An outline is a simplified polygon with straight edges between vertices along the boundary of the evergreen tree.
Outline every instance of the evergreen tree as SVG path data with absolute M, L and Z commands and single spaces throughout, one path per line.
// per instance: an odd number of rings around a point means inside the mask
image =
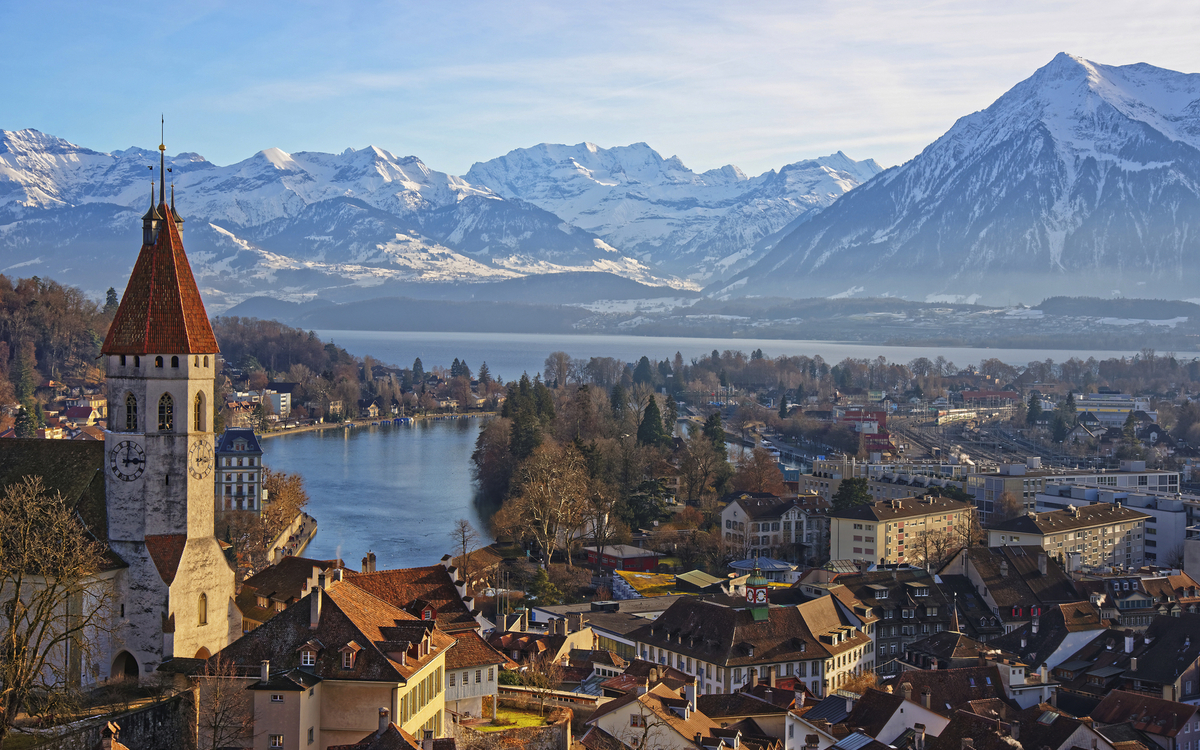
M 36 432 L 37 428 L 34 419 L 31 407 L 27 403 L 22 406 L 16 417 L 14 426 L 16 437 L 23 438 L 27 438 L 36 437 Z
M 788 401 L 786 393 L 781 395 L 778 416 L 779 414 L 780 419 L 786 419 L 788 415 L 789 409 Z
M 620 422 L 624 417 L 627 406 L 627 395 L 624 387 L 619 383 L 614 385 L 610 394 L 610 404 L 613 418 Z
M 651 397 L 644 411 L 642 420 L 637 431 L 638 444 L 655 447 L 662 447 L 669 443 L 669 439 L 663 426 L 662 414 L 657 404 L 657 398 Z
M 1027 426 L 1035 426 L 1042 418 L 1042 409 L 1040 399 L 1037 394 L 1030 394 L 1026 416 L 1026 422 Z
M 678 408 L 677 403 L 674 398 L 669 396 L 666 401 L 667 407 L 663 417 L 664 429 L 666 430 L 668 437 L 673 438 L 675 434 L 676 425 L 678 420 Z
M 647 356 L 642 356 L 634 370 L 633 375 L 633 381 L 636 385 L 640 383 L 650 385 L 654 385 L 654 373 Z
M 412 368 L 412 376 L 414 383 L 422 383 L 425 379 L 425 373 L 421 359 L 418 356 L 414 361 Z
M 846 510 L 858 505 L 866 505 L 872 502 L 867 480 L 863 478 L 849 478 L 842 480 L 836 492 L 831 499 L 831 504 L 834 511 Z
M 471 377 L 471 370 L 464 359 L 460 361 L 459 366 L 459 375 L 468 379 L 468 381 Z
M 115 313 L 119 306 L 119 300 L 115 288 L 111 287 L 107 290 L 106 299 L 103 310 L 104 314 L 111 314 Z
M 477 377 L 478 381 L 481 385 L 488 385 L 491 381 L 490 372 L 486 363 L 486 361 L 483 361 L 480 366 Z
M 706 419 L 702 428 L 702 432 L 710 440 L 714 447 L 722 456 L 726 455 L 725 433 L 721 421 L 721 417 L 719 412 L 713 412 Z
M 1054 442 L 1063 442 L 1069 433 L 1070 427 L 1067 422 L 1061 414 L 1056 413 L 1052 422 L 1052 438 Z
M 450 370 L 450 377 L 458 377 L 460 373 L 460 363 L 457 357 L 453 361 Z

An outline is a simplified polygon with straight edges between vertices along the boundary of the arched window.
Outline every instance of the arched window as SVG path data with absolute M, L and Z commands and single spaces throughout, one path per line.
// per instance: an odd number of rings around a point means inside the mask
M 198 393 L 195 398 L 194 403 L 194 430 L 200 432 L 204 432 L 204 403 L 203 394 Z
M 134 357 L 134 367 L 140 367 L 140 356 L 136 355 Z
M 158 427 L 159 431 L 173 431 L 173 401 L 172 396 L 168 393 L 164 393 L 159 402 Z
M 207 355 L 203 357 L 203 367 L 207 368 L 209 365 L 209 359 Z
M 163 368 L 164 364 L 163 356 L 157 356 L 155 359 L 155 368 Z
M 205 593 L 201 593 L 198 600 L 198 625 L 207 625 L 207 597 Z
M 172 356 L 171 360 L 171 364 L 172 368 L 179 368 L 179 356 Z
M 128 393 L 125 402 L 125 428 L 128 432 L 137 430 L 138 409 L 136 397 L 132 393 Z
M 193 366 L 195 367 L 199 367 L 199 357 L 197 354 L 194 358 Z

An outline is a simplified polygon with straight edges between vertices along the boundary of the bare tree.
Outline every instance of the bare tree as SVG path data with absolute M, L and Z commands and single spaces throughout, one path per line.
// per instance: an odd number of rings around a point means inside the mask
M 307 505 L 309 498 L 303 486 L 303 479 L 300 475 L 274 471 L 264 468 L 262 484 L 268 495 L 268 501 L 263 510 L 263 519 L 272 536 L 277 535 L 300 514 Z
M 938 571 L 961 546 L 959 538 L 950 531 L 938 529 L 924 529 L 918 533 L 909 547 L 912 553 L 913 562 L 922 566 L 928 571 Z
M 786 493 L 783 475 L 775 458 L 764 448 L 756 447 L 749 453 L 742 453 L 737 461 L 735 473 L 732 480 L 733 490 L 741 492 L 767 492 L 780 496 Z
M 538 543 L 544 554 L 543 566 L 548 567 L 550 557 L 558 545 L 560 534 L 575 529 L 589 487 L 585 458 L 572 446 L 561 447 L 549 440 L 540 446 L 520 465 L 515 473 L 516 494 L 511 503 L 512 518 L 523 520 L 525 533 Z
M 208 660 L 204 669 L 197 678 L 199 744 L 202 750 L 217 750 L 224 748 L 241 746 L 253 738 L 254 720 L 252 693 L 246 690 L 246 685 L 233 660 L 225 658 L 220 652 Z
M 530 660 L 521 673 L 521 684 L 534 692 L 539 701 L 539 712 L 544 713 L 545 703 L 552 693 L 561 686 L 563 675 L 563 667 L 548 653 L 543 653 Z
M 602 575 L 602 564 L 605 547 L 612 543 L 620 524 L 616 511 L 618 503 L 618 496 L 606 488 L 596 487 L 590 493 L 587 509 L 594 543 L 597 548 L 597 575 Z
M 1019 516 L 1024 510 L 1023 501 L 1012 493 L 1005 491 L 996 499 L 993 515 L 995 520 L 1008 520 Z
M 86 674 L 94 678 L 99 671 L 96 647 L 108 625 L 112 593 L 110 584 L 95 577 L 103 568 L 103 545 L 92 540 L 73 508 L 56 492 L 52 496 L 38 477 L 27 477 L 7 487 L 0 499 L 0 638 L 0 746 L 8 734 L 17 715 L 35 695 L 45 697 L 63 693 L 80 684 Z
M 463 517 L 455 521 L 450 532 L 450 537 L 458 547 L 460 551 L 460 564 L 462 568 L 461 576 L 464 581 L 470 584 L 470 553 L 479 540 L 479 534 L 469 521 Z

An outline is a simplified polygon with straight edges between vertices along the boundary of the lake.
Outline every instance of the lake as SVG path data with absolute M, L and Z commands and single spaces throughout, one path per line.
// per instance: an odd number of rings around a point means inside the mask
M 485 537 L 486 524 L 475 505 L 469 460 L 482 419 L 422 420 L 409 427 L 381 426 L 306 432 L 263 439 L 264 464 L 273 470 L 301 474 L 310 499 L 307 511 L 318 520 L 318 534 L 302 555 L 317 559 L 341 558 L 355 570 L 369 549 L 376 553 L 380 569 L 430 565 L 438 562 L 445 553 L 457 554 L 449 534 L 456 519 L 467 518 L 480 531 L 482 544 L 492 541 Z
M 891 362 L 906 363 L 922 355 L 932 360 L 942 356 L 961 367 L 994 357 L 1014 366 L 1050 358 L 1059 363 L 1074 356 L 1084 360 L 1093 356 L 1099 359 L 1134 355 L 1134 351 L 975 348 L 959 347 L 907 347 L 857 343 L 769 339 L 692 338 L 623 335 L 446 333 L 319 330 L 317 334 L 324 340 L 332 341 L 357 356 L 370 355 L 384 363 L 408 368 L 418 356 L 427 370 L 437 364 L 448 368 L 455 358 L 464 359 L 475 373 L 481 362 L 487 362 L 491 374 L 509 380 L 542 372 L 547 355 L 555 351 L 565 351 L 574 358 L 609 357 L 634 363 L 643 355 L 655 360 L 671 359 L 678 350 L 688 362 L 694 357 L 707 356 L 714 350 L 740 350 L 747 353 L 759 348 L 769 357 L 780 356 L 819 355 L 832 365 L 845 358 L 872 358 L 883 356 Z M 1180 351 L 1179 356 L 1194 356 Z

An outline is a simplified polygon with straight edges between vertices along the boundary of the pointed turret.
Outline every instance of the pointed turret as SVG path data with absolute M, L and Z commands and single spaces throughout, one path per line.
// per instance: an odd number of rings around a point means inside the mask
M 170 208 L 173 219 L 177 227 L 182 231 L 182 225 L 185 221 L 178 213 L 175 208 L 174 189 L 174 185 L 172 182 L 171 189 L 171 199 Z
M 144 217 L 144 242 L 102 349 L 103 355 L 190 354 L 217 354 L 219 350 L 197 285 L 185 253 L 180 234 L 181 220 L 172 205 L 166 203 L 164 169 L 160 167 L 159 205 L 151 208 Z M 160 163 L 165 167 L 165 145 L 160 145 Z

